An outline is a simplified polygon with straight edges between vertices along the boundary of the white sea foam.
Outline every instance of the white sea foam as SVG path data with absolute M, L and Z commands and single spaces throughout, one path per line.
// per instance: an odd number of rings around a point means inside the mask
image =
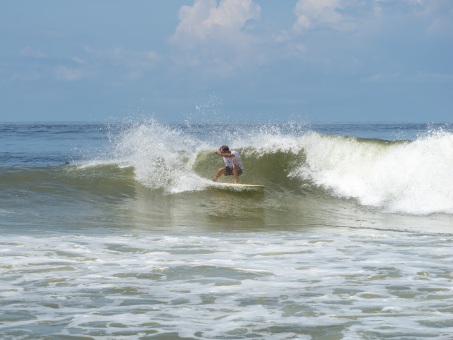
M 391 212 L 400 212 L 414 214 L 453 213 L 453 172 L 451 168 L 453 161 L 453 134 L 441 131 L 428 134 L 410 142 L 390 143 L 360 140 L 335 136 L 326 136 L 311 132 L 300 139 L 307 157 L 306 162 L 293 172 L 293 175 L 311 179 L 316 184 L 329 190 L 338 197 L 355 198 L 361 204 L 383 208 Z
M 224 338 L 247 336 L 289 339 L 301 334 L 311 336 L 348 336 L 353 339 L 371 331 L 375 336 L 384 335 L 404 337 L 411 333 L 416 337 L 452 332 L 451 307 L 453 299 L 451 284 L 451 240 L 447 237 L 385 231 L 323 230 L 314 232 L 294 233 L 269 232 L 263 233 L 224 233 L 205 235 L 162 235 L 158 234 L 61 236 L 55 237 L 1 236 L 0 244 L 6 250 L 2 253 L 0 295 L 3 304 L 3 313 L 11 315 L 4 321 L 0 334 L 13 336 L 23 331 L 39 336 L 94 336 L 99 339 L 133 338 L 141 334 L 164 336 L 173 333 L 183 337 Z

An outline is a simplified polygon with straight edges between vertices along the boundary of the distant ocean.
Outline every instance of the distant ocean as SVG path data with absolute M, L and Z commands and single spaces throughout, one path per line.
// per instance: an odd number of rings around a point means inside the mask
M 152 119 L 138 122 L 107 124 L 75 123 L 0 123 L 0 339 L 428 339 L 453 339 L 453 126 L 449 124 L 237 124 L 165 124 Z M 264 191 L 216 188 L 211 179 L 223 161 L 212 153 L 225 143 L 241 154 L 245 169 L 240 182 L 265 185 Z

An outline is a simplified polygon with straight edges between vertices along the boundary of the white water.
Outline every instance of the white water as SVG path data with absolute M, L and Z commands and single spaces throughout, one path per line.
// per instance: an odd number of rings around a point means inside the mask
M 450 236 L 372 230 L 324 229 L 303 232 L 188 234 L 129 234 L 31 237 L 27 236 L 1 236 L 0 297 L 2 304 L 0 319 L 9 318 L 0 331 L 0 335 L 39 337 L 40 334 L 62 336 L 74 334 L 92 336 L 97 339 L 136 338 L 146 335 L 173 334 L 183 337 L 210 339 L 246 337 L 282 339 L 330 337 L 351 339 L 368 338 L 444 338 L 453 332 L 451 317 L 453 301 L 452 243 Z
M 389 212 L 399 212 L 417 215 L 425 215 L 435 213 L 442 213 L 453 214 L 453 133 L 437 132 L 420 137 L 414 141 L 403 143 L 381 143 L 334 136 L 325 136 L 314 133 L 308 134 L 301 138 L 300 142 L 307 156 L 307 161 L 292 173 L 293 175 L 312 180 L 317 185 L 323 187 L 330 191 L 333 195 L 344 198 L 353 198 L 363 205 L 377 207 Z

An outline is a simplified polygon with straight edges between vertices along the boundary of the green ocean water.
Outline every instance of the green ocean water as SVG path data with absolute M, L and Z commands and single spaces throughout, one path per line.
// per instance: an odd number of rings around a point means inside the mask
M 450 125 L 389 124 L 252 124 L 232 126 L 200 125 L 167 125 L 152 120 L 130 124 L 50 123 L 0 124 L 0 270 L 2 276 L 0 294 L 0 336 L 7 339 L 148 339 L 239 339 L 243 338 L 314 339 L 448 338 L 453 332 L 452 308 L 453 251 L 453 136 Z M 264 191 L 218 189 L 210 181 L 222 160 L 211 153 L 224 143 L 241 153 L 245 169 L 240 182 L 266 185 Z

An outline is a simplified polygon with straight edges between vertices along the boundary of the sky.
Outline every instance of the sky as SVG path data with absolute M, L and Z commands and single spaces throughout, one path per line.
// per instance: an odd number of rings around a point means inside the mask
M 433 123 L 453 121 L 453 1 L 449 0 L 136 0 L 84 0 L 72 1 L 50 0 L 0 0 L 0 121 L 102 121 L 135 116 L 151 116 L 162 122 L 209 121 L 239 121 L 300 120 L 312 122 L 408 122 Z

